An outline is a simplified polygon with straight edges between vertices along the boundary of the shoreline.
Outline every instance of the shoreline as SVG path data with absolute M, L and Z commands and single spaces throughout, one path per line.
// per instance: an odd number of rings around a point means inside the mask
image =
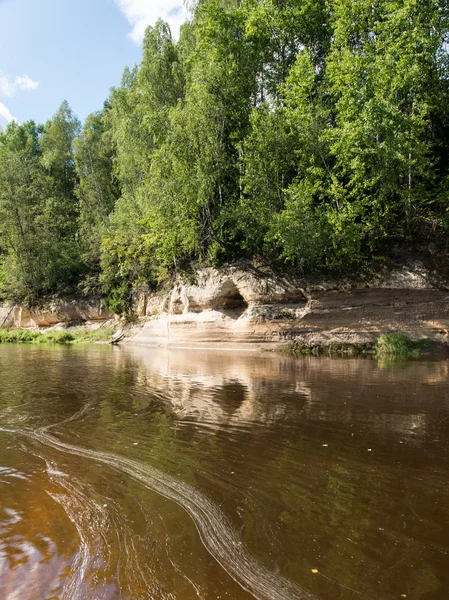
M 0 346 L 14 344 L 79 346 L 84 345 L 111 345 L 123 347 L 137 347 L 148 350 L 187 351 L 191 352 L 256 354 L 286 356 L 294 358 L 304 358 L 308 357 L 348 359 L 361 358 L 382 361 L 442 361 L 449 360 L 449 342 L 427 338 L 411 338 L 400 332 L 389 332 L 379 337 L 375 341 L 362 343 L 352 343 L 306 344 L 299 342 L 254 344 L 229 342 L 213 343 L 196 342 L 184 343 L 165 343 L 138 339 L 145 331 L 146 322 L 125 326 L 117 319 L 115 322 L 108 321 L 108 327 L 96 324 L 54 326 L 46 329 L 0 329 Z
M 210 267 L 197 269 L 193 280 L 181 275 L 155 290 L 141 289 L 135 291 L 130 315 L 126 319 L 112 314 L 101 297 L 52 299 L 36 307 L 0 305 L 0 325 L 4 319 L 7 329 L 33 331 L 62 338 L 100 336 L 102 327 L 112 331 L 110 342 L 155 347 L 227 351 L 282 351 L 297 355 L 372 355 L 380 338 L 405 335 L 411 348 L 425 344 L 424 340 L 434 347 L 440 356 L 445 356 L 449 347 L 449 285 L 441 280 L 436 285 L 434 275 L 428 272 L 421 263 L 414 261 L 387 272 L 375 273 L 364 279 L 306 279 L 245 264 L 228 265 L 220 268 Z

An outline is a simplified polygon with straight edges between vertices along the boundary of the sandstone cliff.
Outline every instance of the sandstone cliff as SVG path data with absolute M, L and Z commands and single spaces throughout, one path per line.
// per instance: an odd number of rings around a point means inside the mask
M 154 292 L 142 290 L 136 294 L 134 308 L 139 322 L 129 332 L 126 342 L 135 344 L 180 347 L 244 348 L 248 349 L 275 348 L 290 341 L 310 346 L 338 344 L 371 344 L 382 334 L 391 331 L 402 331 L 416 339 L 425 337 L 444 342 L 449 340 L 449 287 L 443 282 L 435 280 L 420 262 L 416 261 L 366 279 L 308 279 L 276 273 L 272 270 L 248 264 L 232 265 L 220 268 L 203 268 L 196 271 L 194 281 L 180 276 L 165 289 Z M 48 327 L 105 321 L 113 317 L 101 300 L 91 301 L 55 301 L 38 310 L 15 306 L 8 318 L 12 326 L 28 328 Z M 0 309 L 0 319 L 6 318 L 9 308 Z
M 358 344 L 372 343 L 380 334 L 390 331 L 404 331 L 414 338 L 427 337 L 441 341 L 448 340 L 449 318 L 449 291 L 443 283 L 435 284 L 422 264 L 415 262 L 363 281 L 318 279 L 313 281 L 284 275 L 276 275 L 273 271 L 252 266 L 230 266 L 222 268 L 205 268 L 197 271 L 194 284 L 181 276 L 167 293 L 150 294 L 143 292 L 136 298 L 136 310 L 139 316 L 146 321 L 143 327 L 132 339 L 133 343 L 154 345 L 220 347 L 275 347 L 291 340 L 305 345 Z
M 0 306 L 0 327 L 3 323 L 6 325 L 18 328 L 31 328 L 52 327 L 60 324 L 73 325 L 77 325 L 92 322 L 104 321 L 112 318 L 113 314 L 109 311 L 101 299 L 84 300 L 78 299 L 70 300 L 55 300 L 47 302 L 41 307 L 12 306 L 14 307 Z

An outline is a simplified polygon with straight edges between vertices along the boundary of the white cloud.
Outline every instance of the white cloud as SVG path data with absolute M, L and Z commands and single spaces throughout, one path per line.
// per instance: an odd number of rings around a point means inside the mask
M 0 76 L 0 96 L 12 97 L 19 90 L 35 90 L 39 86 L 39 82 L 32 80 L 27 74 L 22 76 L 17 76 L 12 80 L 4 76 Z
M 13 80 L 5 76 L 0 76 L 0 97 L 12 98 L 17 91 L 27 91 L 34 90 L 39 86 L 39 82 L 33 80 L 27 75 L 20 76 L 16 76 Z M 8 108 L 0 101 L 0 127 L 3 127 L 11 121 L 16 120 L 13 116 Z
M 32 80 L 29 76 L 26 75 L 22 76 L 16 76 L 15 81 L 14 85 L 15 85 L 17 89 L 24 90 L 35 90 L 39 86 L 39 82 Z
M 0 103 L 0 126 L 3 126 L 13 120 L 16 120 L 10 112 L 8 108 L 1 102 Z
M 189 14 L 185 7 L 182 0 L 114 0 L 132 27 L 129 37 L 137 44 L 141 43 L 147 26 L 156 24 L 158 17 L 169 23 L 174 37 L 178 37 L 180 25 L 185 22 Z

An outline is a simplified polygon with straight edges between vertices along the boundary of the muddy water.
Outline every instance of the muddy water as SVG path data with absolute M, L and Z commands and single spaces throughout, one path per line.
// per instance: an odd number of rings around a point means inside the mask
M 265 355 L 191 351 L 155 351 L 146 349 L 15 347 L 0 346 L 0 598 L 7 600 L 212 599 L 316 600 L 373 598 L 377 600 L 402 598 L 430 600 L 449 599 L 449 363 L 417 363 L 394 369 L 366 360 L 291 359 Z

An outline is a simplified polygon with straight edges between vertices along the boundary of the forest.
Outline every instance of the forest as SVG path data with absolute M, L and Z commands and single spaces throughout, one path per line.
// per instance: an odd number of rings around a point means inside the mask
M 394 247 L 449 255 L 449 1 L 440 0 L 198 0 L 176 41 L 167 24 L 161 21 L 146 30 L 140 65 L 125 70 L 121 84 L 112 89 L 103 106 L 81 124 L 66 101 L 46 124 L 12 122 L 0 134 L 0 297 L 13 302 L 35 302 L 52 295 L 102 295 L 113 312 L 124 313 L 129 307 L 134 291 L 143 285 L 154 288 L 175 273 L 191 270 L 196 265 L 215 265 L 243 258 L 261 257 L 267 263 L 301 272 L 355 272 L 388 256 Z

